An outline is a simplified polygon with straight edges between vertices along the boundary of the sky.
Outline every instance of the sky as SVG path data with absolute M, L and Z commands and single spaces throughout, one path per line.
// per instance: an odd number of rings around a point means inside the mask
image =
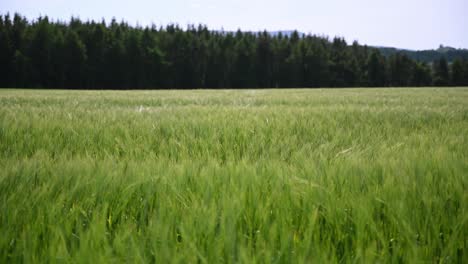
M 184 27 L 189 24 L 204 24 L 214 30 L 223 29 L 227 31 L 241 29 L 247 31 L 267 30 L 271 31 L 296 29 L 301 32 L 333 37 L 338 36 L 343 37 L 350 43 L 355 40 L 362 44 L 377 46 L 387 46 L 417 50 L 437 48 L 441 44 L 458 48 L 468 48 L 468 0 L 281 0 L 233 0 L 229 1 L 215 0 L 134 0 L 130 1 L 118 0 L 0 0 L 0 14 L 13 13 L 17 12 L 29 19 L 35 19 L 41 15 L 46 15 L 55 20 L 68 21 L 72 15 L 83 20 L 93 19 L 99 21 L 103 18 L 109 22 L 114 16 L 118 21 L 123 20 L 131 24 L 144 26 L 154 24 L 158 26 L 175 23 Z

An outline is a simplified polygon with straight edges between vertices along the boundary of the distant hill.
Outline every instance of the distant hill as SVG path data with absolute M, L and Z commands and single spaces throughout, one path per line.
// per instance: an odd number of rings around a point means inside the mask
M 295 31 L 296 30 L 279 30 L 277 31 L 267 31 L 267 32 L 270 36 L 275 37 L 279 36 L 280 34 L 284 37 L 291 37 Z M 236 31 L 230 31 L 218 30 L 214 30 L 214 32 L 218 32 L 224 34 L 229 34 L 227 33 L 234 34 L 236 33 Z M 243 33 L 247 33 L 258 34 L 265 32 L 263 31 L 242 31 Z M 297 31 L 299 37 L 305 37 L 307 34 Z
M 457 58 L 462 58 L 468 61 L 468 49 L 456 49 L 452 47 L 443 46 L 441 45 L 438 49 L 426 50 L 419 50 L 417 51 L 413 50 L 399 49 L 391 47 L 376 47 L 383 55 L 388 56 L 398 53 L 402 53 L 415 60 L 429 63 L 443 56 L 447 59 L 448 62 L 453 62 Z
M 423 62 L 430 63 L 437 59 L 441 58 L 443 55 L 449 63 L 453 62 L 457 58 L 462 58 L 468 61 L 468 49 L 458 49 L 448 46 L 440 45 L 438 49 L 424 50 L 413 50 L 403 49 L 391 47 L 383 47 L 375 46 L 372 48 L 376 48 L 385 56 L 389 56 L 398 53 L 402 53 L 406 55 L 412 59 Z M 272 36 L 277 36 L 280 34 L 284 36 L 290 37 L 294 32 L 294 30 L 282 30 L 278 31 L 269 31 L 268 33 Z M 298 32 L 299 36 L 303 37 L 308 35 L 302 32 Z
M 272 36 L 278 36 L 280 34 L 284 36 L 286 36 L 291 37 L 295 30 L 282 30 L 278 31 L 269 31 L 268 33 Z M 299 36 L 303 37 L 307 35 L 306 34 L 301 32 L 297 32 Z
M 383 55 L 388 57 L 393 54 L 400 53 L 405 54 L 412 59 L 423 62 L 430 63 L 439 58 L 443 56 L 446 58 L 449 63 L 453 62 L 457 58 L 462 58 L 468 61 L 468 49 L 458 49 L 448 46 L 440 45 L 438 49 L 424 50 L 413 50 L 403 49 L 391 47 L 373 47 L 378 49 Z M 278 36 L 279 34 L 290 37 L 293 34 L 294 30 L 283 30 L 279 31 L 269 31 L 270 36 Z M 299 36 L 303 37 L 308 35 L 302 32 L 298 32 Z

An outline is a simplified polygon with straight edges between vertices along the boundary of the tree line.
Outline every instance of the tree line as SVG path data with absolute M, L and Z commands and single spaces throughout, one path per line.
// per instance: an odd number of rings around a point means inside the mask
M 342 38 L 336 37 L 332 39 L 320 36 L 300 34 L 296 31 L 290 35 L 272 35 L 265 31 L 256 33 L 239 31 L 235 32 L 213 31 L 202 25 L 195 26 L 191 25 L 184 29 L 177 25 L 157 26 L 131 26 L 124 22 L 117 22 L 114 18 L 110 23 L 81 20 L 73 17 L 69 22 L 51 21 L 47 16 L 30 21 L 18 14 L 0 16 L 0 87 L 91 89 L 158 89 L 173 88 L 178 89 L 211 88 L 324 87 L 374 87 L 397 86 L 457 86 L 468 85 L 468 60 L 458 59 L 449 64 L 443 56 L 431 63 L 417 61 L 400 52 L 387 57 L 376 49 L 354 42 L 350 45 Z
M 378 47 L 378 49 L 383 55 L 387 57 L 393 54 L 397 53 L 401 53 L 406 55 L 412 59 L 423 62 L 431 63 L 435 60 L 439 59 L 442 56 L 450 63 L 456 60 L 468 60 L 468 49 L 457 49 L 450 47 L 445 47 L 440 45 L 438 49 L 424 50 L 416 50 L 418 51 L 410 50 L 400 49 L 385 47 Z

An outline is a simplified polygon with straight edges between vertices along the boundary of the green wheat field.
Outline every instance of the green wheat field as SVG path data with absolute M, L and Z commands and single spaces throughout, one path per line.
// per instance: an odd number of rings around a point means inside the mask
M 34 262 L 47 263 L 143 263 L 350 263 L 468 263 L 468 88 L 412 88 L 398 89 L 375 89 L 307 89 L 273 90 L 113 91 L 0 90 L 0 263 Z

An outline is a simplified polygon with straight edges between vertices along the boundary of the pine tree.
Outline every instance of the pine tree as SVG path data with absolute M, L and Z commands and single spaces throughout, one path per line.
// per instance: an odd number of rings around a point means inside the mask
M 373 51 L 370 56 L 367 63 L 367 78 L 369 86 L 374 87 L 380 87 L 384 86 L 387 82 L 386 81 L 386 62 L 384 57 L 380 55 L 381 54 L 377 51 Z
M 12 38 L 12 25 L 9 14 L 3 16 L 5 17 L 0 16 L 0 87 L 8 87 L 14 84 L 13 71 L 13 59 L 15 52 L 14 44 Z
M 436 86 L 445 86 L 449 85 L 449 69 L 447 61 L 445 58 L 446 57 L 442 57 L 438 60 L 434 61 L 433 66 L 433 73 L 434 75 L 433 80 L 433 84 Z
M 86 50 L 85 46 L 79 38 L 76 32 L 70 30 L 65 34 L 64 47 L 64 54 L 63 59 L 65 70 L 65 86 L 68 88 L 80 88 L 84 87 L 85 71 L 86 63 L 87 59 Z
M 451 84 L 457 86 L 467 85 L 464 82 L 464 67 L 463 62 L 459 59 L 457 59 L 452 63 L 451 68 Z
M 389 59 L 390 84 L 397 87 L 402 86 L 407 86 L 411 85 L 412 75 L 414 67 L 413 61 L 410 60 L 409 57 L 404 54 L 398 53 L 399 54 L 392 55 Z

